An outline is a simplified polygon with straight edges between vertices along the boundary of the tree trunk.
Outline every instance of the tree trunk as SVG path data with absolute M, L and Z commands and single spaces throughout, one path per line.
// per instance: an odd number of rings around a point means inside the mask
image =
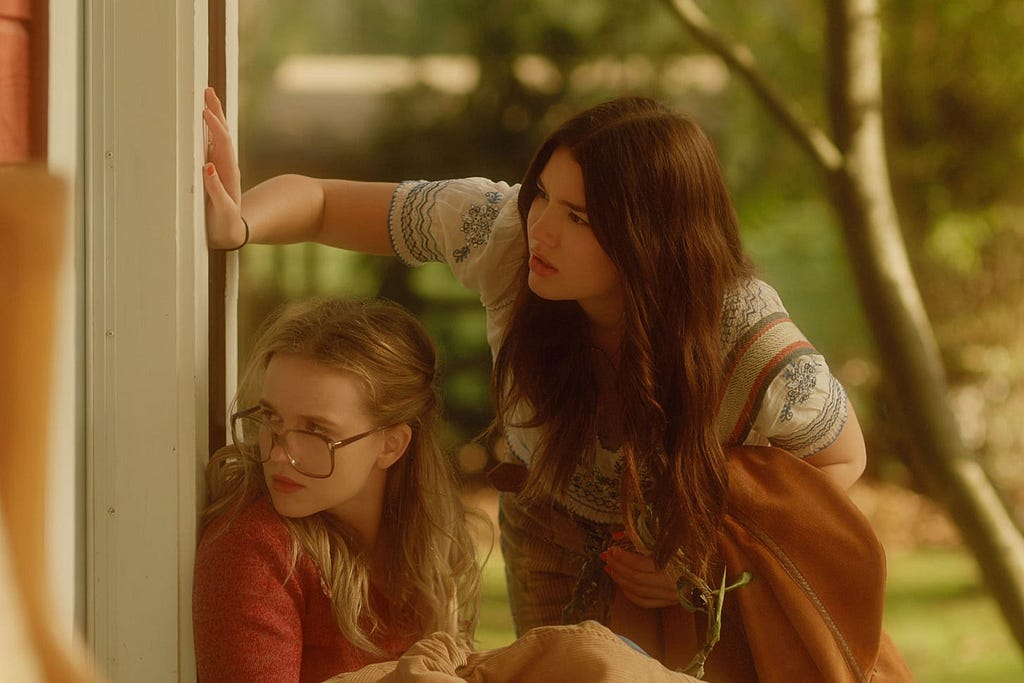
M 827 31 L 828 95 L 834 143 L 802 118 L 793 103 L 781 97 L 758 70 L 749 51 L 718 36 L 693 1 L 687 0 L 664 1 L 693 35 L 743 77 L 772 114 L 822 168 L 827 181 L 829 197 L 842 225 L 860 294 L 886 376 L 900 396 L 899 408 L 918 450 L 904 454 L 912 468 L 923 475 L 934 497 L 944 504 L 979 565 L 984 578 L 1018 644 L 1024 649 L 1024 537 L 989 479 L 964 445 L 950 402 L 944 369 L 907 255 L 889 181 L 882 118 L 880 27 L 876 0 L 826 0 Z
M 827 174 L 832 203 L 842 224 L 854 272 L 886 376 L 899 393 L 900 410 L 917 445 L 915 470 L 924 474 L 934 495 L 944 503 L 980 566 L 985 579 L 1019 645 L 1024 649 L 1024 539 L 988 478 L 966 449 L 948 398 L 949 392 L 938 349 L 909 263 L 889 182 L 882 119 L 880 28 L 876 0 L 825 2 L 828 19 L 830 106 L 836 141 L 845 161 L 841 168 Z

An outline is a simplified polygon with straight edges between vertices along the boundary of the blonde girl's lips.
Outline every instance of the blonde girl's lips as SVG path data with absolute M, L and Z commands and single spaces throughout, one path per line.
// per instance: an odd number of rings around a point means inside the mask
M 537 256 L 531 254 L 529 265 L 530 270 L 536 274 L 542 276 L 552 275 L 558 272 L 558 270 Z
M 272 488 L 279 493 L 293 493 L 306 487 L 286 477 L 276 475 L 272 477 Z

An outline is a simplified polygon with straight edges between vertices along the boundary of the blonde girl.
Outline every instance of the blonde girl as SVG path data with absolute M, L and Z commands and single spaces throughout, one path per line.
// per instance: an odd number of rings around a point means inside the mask
M 234 444 L 215 453 L 207 468 L 209 502 L 202 516 L 202 538 L 196 554 L 193 617 L 199 681 L 318 681 L 372 662 L 397 658 L 415 639 L 441 630 L 468 646 L 474 631 L 478 574 L 451 463 L 440 445 L 435 349 L 421 325 L 400 306 L 383 301 L 325 300 L 289 304 L 264 324 L 242 380 L 231 422 Z

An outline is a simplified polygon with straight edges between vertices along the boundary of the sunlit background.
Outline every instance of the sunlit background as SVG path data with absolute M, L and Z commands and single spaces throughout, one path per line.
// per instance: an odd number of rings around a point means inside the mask
M 797 324 L 828 359 L 854 400 L 869 446 L 869 471 L 851 494 L 875 525 L 888 551 L 890 570 L 886 625 L 920 681 L 1024 681 L 1024 660 L 955 531 L 899 457 L 909 438 L 891 416 L 902 390 L 883 377 L 850 273 L 839 228 L 814 167 L 718 59 L 702 52 L 658 1 L 490 0 L 252 0 L 241 4 L 240 157 L 245 188 L 280 172 L 372 180 L 434 179 L 478 175 L 514 182 L 521 176 L 539 141 L 569 114 L 613 95 L 646 93 L 695 116 L 716 142 L 726 170 L 747 247 L 765 279 L 779 290 Z M 887 129 L 890 169 L 905 238 L 946 366 L 962 433 L 1021 521 L 1024 504 L 1024 314 L 1024 49 L 1024 2 L 979 0 L 968 3 L 883 1 Z M 472 441 L 489 424 L 488 387 L 490 360 L 477 298 L 454 281 L 444 266 L 407 269 L 396 261 L 301 244 L 290 248 L 249 246 L 241 253 L 240 352 L 244 359 L 255 325 L 281 301 L 316 294 L 382 295 L 399 301 L 423 318 L 442 350 L 449 441 L 472 501 L 493 513 L 494 497 L 481 478 L 493 456 L 489 444 Z M 755 3 L 721 0 L 703 7 L 720 28 L 750 44 L 767 73 L 813 117 L 824 122 L 822 3 L 805 0 Z M 501 560 L 496 550 L 489 563 L 480 647 L 501 646 L 513 637 L 505 600 Z

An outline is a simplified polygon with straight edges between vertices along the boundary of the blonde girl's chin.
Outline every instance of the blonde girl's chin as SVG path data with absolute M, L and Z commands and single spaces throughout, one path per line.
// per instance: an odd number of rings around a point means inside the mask
M 269 492 L 268 495 L 271 505 L 278 514 L 283 517 L 293 519 L 297 519 L 310 516 L 313 513 L 297 502 L 274 494 L 273 492 Z

